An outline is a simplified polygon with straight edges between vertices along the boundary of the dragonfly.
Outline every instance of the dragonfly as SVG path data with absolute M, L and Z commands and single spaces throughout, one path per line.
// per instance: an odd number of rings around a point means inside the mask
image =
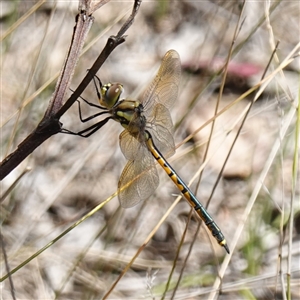
M 88 137 L 98 130 L 111 119 L 121 124 L 125 130 L 119 136 L 120 149 L 128 161 L 120 177 L 118 185 L 118 198 L 122 207 L 129 208 L 150 197 L 158 187 L 159 181 L 155 160 L 162 167 L 197 214 L 203 221 L 215 239 L 229 254 L 229 248 L 225 238 L 219 227 L 205 208 L 168 162 L 166 159 L 175 153 L 175 145 L 173 135 L 173 125 L 170 110 L 177 99 L 181 73 L 181 64 L 179 54 L 174 50 L 169 50 L 164 56 L 157 75 L 147 89 L 140 101 L 120 98 L 123 91 L 123 85 L 119 83 L 113 83 L 103 84 L 97 75 L 93 78 L 96 89 L 98 100 L 100 105 L 92 103 L 82 98 L 88 105 L 99 108 L 100 112 L 86 118 L 82 117 L 79 100 L 79 114 L 81 122 L 86 122 L 103 114 L 109 114 L 108 117 L 77 133 L 64 129 L 64 133 L 74 134 L 83 137 Z

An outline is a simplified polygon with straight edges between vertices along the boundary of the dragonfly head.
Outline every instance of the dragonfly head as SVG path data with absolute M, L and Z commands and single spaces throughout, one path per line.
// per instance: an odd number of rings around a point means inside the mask
M 101 91 L 99 101 L 100 105 L 105 107 L 108 109 L 112 108 L 119 100 L 120 96 L 124 90 L 123 85 L 119 83 L 110 83 L 106 84 L 101 87 Z

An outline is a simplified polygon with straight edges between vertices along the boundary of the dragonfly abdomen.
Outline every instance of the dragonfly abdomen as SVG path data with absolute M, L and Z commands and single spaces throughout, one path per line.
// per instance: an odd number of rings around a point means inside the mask
M 203 221 L 211 232 L 213 236 L 221 246 L 223 246 L 229 254 L 229 249 L 226 242 L 225 238 L 220 229 L 206 210 L 179 176 L 172 167 L 168 163 L 154 144 L 150 133 L 147 130 L 145 133 L 146 143 L 150 151 L 153 156 L 163 168 L 168 175 L 172 180 L 186 199 L 194 209 L 198 215 Z

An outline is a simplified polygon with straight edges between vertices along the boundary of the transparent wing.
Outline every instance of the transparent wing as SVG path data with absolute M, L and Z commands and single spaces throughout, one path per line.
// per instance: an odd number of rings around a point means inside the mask
M 149 153 L 140 160 L 132 160 L 127 163 L 121 175 L 118 186 L 119 190 L 119 201 L 122 207 L 126 208 L 134 206 L 152 195 L 156 189 L 159 183 L 159 179 L 155 165 L 152 157 Z
M 166 158 L 172 156 L 175 152 L 175 147 L 173 135 L 173 125 L 169 110 L 161 104 L 157 104 L 153 110 L 153 114 L 152 118 L 147 121 L 146 129 L 149 131 L 152 136 L 153 141 L 155 145 Z
M 159 184 L 159 179 L 153 158 L 148 149 L 135 138 L 131 136 L 129 132 L 126 130 L 120 134 L 120 147 L 125 157 L 129 160 L 122 173 L 118 184 L 119 192 L 119 201 L 122 207 L 126 208 L 134 206 L 152 195 Z
M 176 100 L 178 93 L 181 70 L 181 66 L 179 54 L 174 50 L 170 50 L 165 55 L 159 70 L 155 78 L 147 90 L 142 100 L 142 103 L 144 107 L 144 112 L 147 122 L 146 128 L 151 134 L 155 145 L 162 153 L 165 157 L 169 157 L 174 154 L 175 150 L 173 135 L 173 124 L 169 110 Z
M 145 148 L 144 143 L 142 145 L 142 139 L 140 143 L 136 138 L 132 136 L 128 130 L 124 130 L 120 135 L 119 140 L 120 147 L 123 154 L 127 160 L 141 160 L 143 156 L 147 154 L 148 150 Z
M 169 50 L 165 55 L 163 59 L 159 70 L 155 78 L 150 85 L 146 91 L 141 102 L 143 104 L 145 111 L 145 117 L 151 116 L 152 109 L 158 102 L 162 104 L 168 109 L 170 109 L 177 98 L 179 86 L 181 71 L 181 66 L 179 54 L 174 50 Z M 147 115 L 148 112 L 150 115 Z

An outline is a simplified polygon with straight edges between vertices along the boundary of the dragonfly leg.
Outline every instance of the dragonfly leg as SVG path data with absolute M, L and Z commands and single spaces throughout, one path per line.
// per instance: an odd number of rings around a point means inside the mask
M 64 128 L 61 131 L 61 133 L 75 135 L 86 138 L 90 136 L 97 131 L 108 122 L 108 120 L 112 118 L 113 117 L 108 117 L 99 122 L 83 130 L 78 132 L 74 132 Z
M 102 112 L 98 113 L 95 114 L 86 118 L 83 118 L 82 115 L 81 106 L 80 101 L 76 100 L 78 104 L 78 106 L 79 116 L 82 123 L 86 122 L 95 118 L 103 114 L 108 113 L 107 111 Z M 99 108 L 100 107 L 95 105 L 91 103 L 90 103 L 84 99 L 82 98 L 86 103 L 92 106 L 95 106 Z
M 100 105 L 95 104 L 91 102 L 90 102 L 82 97 L 80 95 L 80 99 L 81 99 L 87 104 L 92 107 L 94 107 L 100 109 L 106 110 L 108 109 Z M 70 90 L 73 92 L 74 92 L 71 88 Z
M 99 81 L 98 82 L 100 88 L 100 90 L 103 85 L 100 79 L 96 74 L 93 78 L 93 80 L 95 87 L 98 99 L 101 99 L 101 94 L 97 85 L 95 78 Z

